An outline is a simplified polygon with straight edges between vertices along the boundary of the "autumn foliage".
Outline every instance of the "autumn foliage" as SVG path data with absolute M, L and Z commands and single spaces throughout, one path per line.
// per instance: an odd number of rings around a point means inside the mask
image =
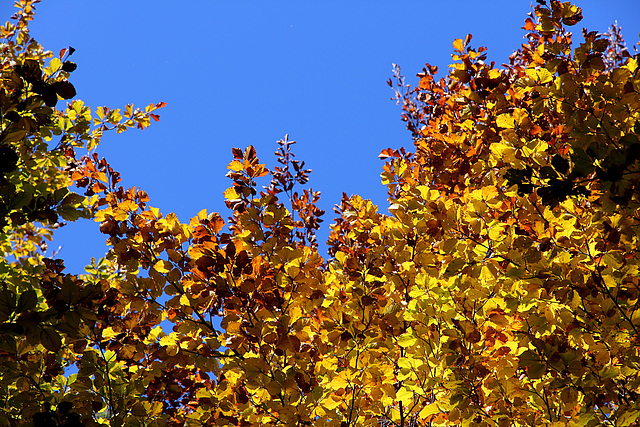
M 640 252 L 640 84 L 639 55 L 630 55 L 616 26 L 606 35 L 584 30 L 581 44 L 565 29 L 581 21 L 581 9 L 569 3 L 541 1 L 524 25 L 526 40 L 501 68 L 485 62 L 485 48 L 472 48 L 471 37 L 455 40 L 451 72 L 438 80 L 436 67 L 426 65 L 415 88 L 406 84 L 397 67 L 391 84 L 413 140 L 414 151 L 383 149 L 382 183 L 388 188 L 388 215 L 358 196 L 342 197 L 328 242 L 329 257 L 320 256 L 315 236 L 324 213 L 318 207 L 319 193 L 307 187 L 310 171 L 293 155 L 294 140 L 280 140 L 273 170 L 261 163 L 254 148 L 234 149 L 227 176 L 233 184 L 223 193 L 231 218 L 202 211 L 187 224 L 151 206 L 144 190 L 119 187 L 120 175 L 95 152 L 104 132 L 148 127 L 163 102 L 140 109 L 91 109 L 73 97 L 71 47 L 54 56 L 28 36 L 36 1 L 20 0 L 14 20 L 2 27 L 0 173 L 0 425 L 223 426 L 639 426 L 640 413 Z M 63 260 L 44 258 L 46 242 L 61 222 L 93 217 L 111 248 L 105 258 L 88 266 L 85 275 L 65 274 Z

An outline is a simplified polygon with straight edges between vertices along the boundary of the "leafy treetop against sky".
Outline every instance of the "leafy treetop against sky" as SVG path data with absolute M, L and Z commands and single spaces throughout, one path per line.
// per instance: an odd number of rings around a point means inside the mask
M 122 174 L 124 185 L 143 188 L 162 212 L 174 212 L 185 222 L 203 208 L 228 215 L 221 195 L 230 182 L 224 178 L 232 147 L 255 146 L 261 159 L 273 166 L 276 141 L 286 134 L 298 141 L 294 151 L 312 170 L 310 185 L 323 193 L 320 205 L 327 213 L 319 238 L 322 247 L 333 215 L 332 206 L 339 202 L 342 193 L 362 195 L 386 210 L 386 191 L 379 178 L 383 163 L 376 157 L 382 149 L 412 145 L 386 82 L 392 74 L 392 63 L 398 63 L 412 84 L 418 82 L 414 76 L 428 62 L 439 67 L 441 76 L 448 72 L 453 39 L 473 34 L 472 46 L 488 46 L 488 60 L 501 65 L 516 48 L 524 31 L 520 29 L 531 8 L 527 1 L 457 2 L 453 8 L 449 2 L 300 2 L 256 3 L 198 2 L 190 8 L 176 2 L 120 2 L 46 1 L 38 5 L 31 33 L 44 47 L 55 51 L 70 45 L 75 48 L 74 61 L 79 65 L 72 78 L 80 98 L 90 107 L 123 108 L 126 103 L 141 105 L 162 101 L 168 104 L 161 112 L 161 122 L 145 131 L 106 136 L 98 151 Z M 630 50 L 640 31 L 640 3 L 634 0 L 607 2 L 593 0 L 576 2 L 583 10 L 585 18 L 573 30 L 579 43 L 581 27 L 605 32 L 616 19 L 621 26 Z M 107 248 L 93 221 L 83 220 L 59 229 L 49 251 L 59 249 L 70 271 L 80 272 L 92 257 L 102 257 Z M 6 20 L 14 10 L 8 0 L 0 9 Z M 85 246 L 71 244 L 81 236 Z
M 123 140 L 115 149 L 117 169 L 157 173 L 174 186 L 150 191 L 175 200 L 161 209 L 171 211 L 182 197 L 205 205 L 223 171 L 234 183 L 224 191 L 225 205 L 234 212 L 225 231 L 223 217 L 203 209 L 187 223 L 150 205 L 145 190 L 117 188 L 120 174 L 95 154 L 78 159 L 75 148 L 96 148 L 103 131 L 147 127 L 164 101 L 134 110 L 94 109 L 96 121 L 79 98 L 62 110 L 52 108 L 77 94 L 68 79 L 77 66 L 67 58 L 76 49 L 63 49 L 55 59 L 26 34 L 34 0 L 21 0 L 17 26 L 3 26 L 0 157 L 0 274 L 0 419 L 21 424 L 77 426 L 81 425 L 232 426 L 307 425 L 334 427 L 394 425 L 561 426 L 640 426 L 640 227 L 640 54 L 631 55 L 595 31 L 584 30 L 585 41 L 576 48 L 565 28 L 581 22 L 582 10 L 568 2 L 536 7 L 536 18 L 526 20 L 527 39 L 502 70 L 484 62 L 486 48 L 469 46 L 471 35 L 453 40 L 454 69 L 448 79 L 433 78 L 437 67 L 427 66 L 413 90 L 399 78 L 395 87 L 417 153 L 383 148 L 382 184 L 387 186 L 389 216 L 358 195 L 343 198 L 329 240 L 330 256 L 325 262 L 313 242 L 319 211 L 316 192 L 291 192 L 295 183 L 307 184 L 307 170 L 290 158 L 291 141 L 278 140 L 277 167 L 261 164 L 254 147 L 234 148 L 227 169 L 203 166 L 206 176 L 188 176 L 201 159 L 227 158 L 222 147 L 205 150 L 218 116 L 204 105 L 183 106 L 182 136 L 157 137 L 135 154 L 142 140 Z M 80 276 L 64 273 L 63 261 L 42 257 L 43 241 L 60 217 L 71 222 L 80 217 L 95 219 L 112 248 L 107 259 Z M 238 147 L 262 138 L 250 94 L 238 93 L 246 123 L 227 143 Z M 198 80 L 184 66 L 163 80 L 147 69 L 148 80 L 187 89 L 211 88 L 212 76 Z M 333 146 L 332 163 L 317 162 L 333 173 L 330 187 L 347 183 L 341 167 L 351 172 L 358 159 Z M 116 45 L 121 49 L 140 50 L 152 42 L 152 34 Z M 88 257 L 85 235 L 75 234 L 75 242 Z M 67 189 L 74 182 L 86 191 L 88 199 Z M 273 179 L 262 191 L 254 182 L 269 175 Z M 106 57 L 112 53 L 99 43 L 91 47 Z M 314 105 L 311 89 L 300 105 Z M 53 149 L 47 143 L 53 136 L 62 136 Z M 180 31 L 182 47 L 193 40 Z M 78 374 L 64 375 L 70 365 L 78 367 Z M 317 161 L 308 147 L 301 157 Z M 355 184 L 366 182 L 367 173 L 361 171 Z

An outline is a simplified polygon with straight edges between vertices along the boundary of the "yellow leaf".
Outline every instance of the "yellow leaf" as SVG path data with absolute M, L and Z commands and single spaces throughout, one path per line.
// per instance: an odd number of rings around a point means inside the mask
M 401 264 L 402 269 L 405 271 L 411 271 L 414 267 L 415 265 L 413 261 L 406 261 Z
M 161 326 L 155 326 L 146 337 L 144 341 L 145 344 L 148 344 L 155 343 L 159 334 L 163 331 Z
M 335 390 L 337 390 L 341 388 L 345 388 L 349 386 L 349 382 L 341 375 L 335 378 L 329 383 L 329 387 L 330 387 Z
M 464 43 L 462 39 L 455 39 L 453 43 L 453 46 L 455 50 L 462 51 L 464 48 Z
M 396 400 L 403 402 L 405 405 L 409 405 L 412 400 L 413 400 L 414 396 L 414 392 L 410 390 L 405 387 L 401 387 L 396 394 Z
M 105 115 L 105 107 L 97 107 L 96 112 L 96 113 L 100 119 L 101 120 L 103 120 Z
M 496 79 L 502 76 L 502 71 L 498 70 L 500 69 L 493 69 L 489 70 L 489 75 L 487 76 L 491 79 Z
M 162 337 L 159 342 L 161 346 L 166 346 L 175 345 L 175 340 L 171 335 L 167 335 L 163 337 Z
M 398 365 L 400 368 L 414 370 L 420 369 L 425 363 L 425 360 L 423 359 L 405 357 L 401 357 L 398 361 Z
M 164 260 L 160 260 L 154 264 L 154 268 L 157 272 L 162 273 L 168 273 L 172 268 L 172 266 L 170 262 Z
M 533 228 L 536 233 L 537 233 L 538 237 L 541 237 L 545 235 L 545 224 L 541 221 L 536 221 L 534 224 Z
M 224 197 L 228 200 L 236 200 L 240 198 L 234 187 L 229 187 L 224 193 Z
M 419 417 L 421 418 L 425 418 L 428 416 L 436 414 L 441 412 L 440 408 L 438 407 L 436 403 L 430 403 L 432 404 L 425 405 L 421 411 L 420 410 Z
M 244 163 L 238 160 L 234 160 L 226 167 L 229 169 L 237 172 L 243 170 L 244 168 Z
M 198 211 L 197 217 L 198 219 L 203 220 L 207 219 L 208 216 L 207 209 L 202 209 L 199 213 Z
M 108 181 L 107 177 L 105 173 L 100 171 L 95 171 L 97 172 L 93 172 L 91 176 L 95 179 L 107 183 Z
M 500 159 L 508 163 L 510 163 L 515 160 L 515 149 L 512 145 L 501 142 L 499 143 L 495 143 L 491 144 L 490 148 L 493 155 L 498 159 Z
M 62 62 L 61 61 L 59 58 L 54 58 L 50 61 L 49 66 L 49 68 L 54 72 L 58 71 L 58 69 L 62 66 Z
M 185 306 L 189 306 L 190 304 L 190 302 L 188 297 L 186 294 L 182 294 L 180 298 L 180 304 Z
M 482 190 L 482 195 L 485 201 L 486 199 L 487 201 L 492 199 L 498 195 L 498 191 L 496 187 L 494 186 L 483 186 L 481 192 Z
M 212 391 L 205 387 L 202 387 L 201 389 L 200 387 L 196 393 L 196 398 L 208 398 L 213 397 L 213 395 Z
M 514 119 L 518 125 L 522 125 L 525 120 L 528 120 L 529 116 L 527 110 L 520 108 L 513 110 L 513 115 Z
M 112 214 L 113 218 L 117 221 L 123 221 L 127 220 L 129 216 L 127 212 L 117 208 L 113 210 Z
M 534 80 L 538 83 L 543 84 L 547 83 L 553 80 L 553 76 L 548 70 L 544 68 L 538 69 L 528 69 L 525 71 L 528 76 L 533 80 Z
M 119 332 L 112 330 L 114 329 L 110 326 L 107 326 L 102 332 L 102 337 L 107 340 L 112 338 L 119 334 L 117 333 Z
M 252 395 L 252 400 L 253 400 L 257 403 L 255 404 L 260 404 L 264 402 L 268 402 L 272 400 L 272 396 L 271 395 L 266 389 L 260 389 L 256 390 Z
M 397 342 L 399 346 L 404 347 L 409 347 L 415 345 L 418 340 L 418 338 L 411 333 L 410 332 L 404 334 L 400 336 Z
M 320 362 L 320 365 L 326 369 L 327 370 L 332 372 L 335 371 L 338 365 L 338 361 L 337 358 L 333 357 L 327 357 Z
M 121 210 L 132 212 L 137 210 L 138 209 L 138 205 L 134 202 L 131 200 L 126 200 L 118 204 L 118 208 L 123 209 Z M 105 177 L 105 181 L 106 183 L 106 179 Z
M 287 264 L 285 267 L 285 271 L 291 278 L 295 278 L 298 274 L 300 271 L 300 267 L 297 265 L 291 264 Z
M 556 312 L 554 308 L 549 304 L 548 304 L 543 308 L 544 314 L 544 316 L 549 323 L 549 324 L 554 325 L 556 322 Z
M 294 324 L 296 321 L 304 316 L 304 314 L 301 307 L 297 306 L 292 306 L 289 312 L 290 320 L 291 324 Z
M 543 84 L 550 82 L 553 80 L 553 76 L 550 71 L 549 72 L 546 68 L 542 68 L 538 70 L 538 75 L 540 83 Z
M 428 201 L 435 200 L 440 196 L 440 192 L 439 191 L 430 189 L 428 186 L 422 185 L 417 187 L 417 188 L 420 192 L 420 194 L 423 199 Z
M 332 410 L 342 405 L 344 401 L 340 396 L 331 396 L 327 399 L 322 400 L 322 406 L 328 410 Z
M 511 114 L 506 113 L 499 115 L 496 119 L 496 125 L 499 127 L 504 128 L 508 128 L 510 129 L 515 128 L 515 121 Z

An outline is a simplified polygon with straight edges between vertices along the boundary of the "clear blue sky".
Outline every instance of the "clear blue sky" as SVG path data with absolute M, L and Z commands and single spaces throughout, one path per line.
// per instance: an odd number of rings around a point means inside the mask
M 334 215 L 332 209 L 344 192 L 372 199 L 386 212 L 386 190 L 380 183 L 381 161 L 376 157 L 382 148 L 412 146 L 387 82 L 394 62 L 400 65 L 411 83 L 416 83 L 415 75 L 427 62 L 440 67 L 440 75 L 447 72 L 453 40 L 473 33 L 473 46 L 488 46 L 488 59 L 500 64 L 522 43 L 522 24 L 531 8 L 529 1 L 307 1 L 129 1 L 44 0 L 38 7 L 31 35 L 53 52 L 70 45 L 77 49 L 72 59 L 79 65 L 71 77 L 80 98 L 93 108 L 100 106 L 121 107 L 133 101 L 138 107 L 163 100 L 169 104 L 160 111 L 161 120 L 146 130 L 105 137 L 97 152 L 122 173 L 124 186 L 138 186 L 149 192 L 151 203 L 165 213 L 174 212 L 185 222 L 203 208 L 228 216 L 222 193 L 231 183 L 224 177 L 233 147 L 255 146 L 262 161 L 273 167 L 275 142 L 287 133 L 298 142 L 296 153 L 312 170 L 310 186 L 322 192 L 321 207 L 327 211 L 320 238 L 324 242 Z M 629 49 L 637 42 L 640 29 L 640 0 L 586 0 L 577 2 L 586 17 L 573 31 L 579 36 L 582 26 L 603 32 L 617 19 L 622 27 Z M 95 223 L 80 220 L 60 229 L 50 251 L 62 245 L 59 256 L 65 259 L 70 272 L 79 273 L 91 256 L 100 257 L 107 249 Z M 0 10 L 5 21 L 13 12 L 9 0 L 3 0 Z

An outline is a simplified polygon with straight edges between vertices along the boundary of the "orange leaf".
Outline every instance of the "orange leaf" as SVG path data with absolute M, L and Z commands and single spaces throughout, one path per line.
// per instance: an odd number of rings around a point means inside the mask
M 525 29 L 527 31 L 534 31 L 535 29 L 535 24 L 531 18 L 527 18 L 525 21 L 525 26 L 522 28 Z

